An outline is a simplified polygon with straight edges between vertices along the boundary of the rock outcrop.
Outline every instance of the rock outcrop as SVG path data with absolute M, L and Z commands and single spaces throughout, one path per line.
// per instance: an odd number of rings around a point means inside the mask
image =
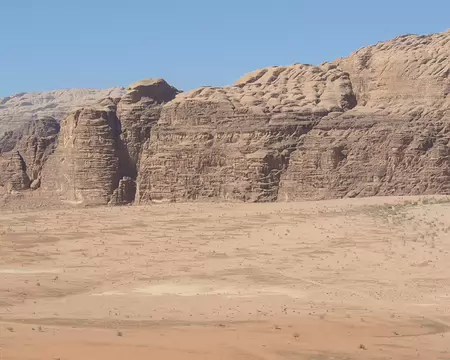
M 342 114 L 331 114 L 325 117 L 299 142 L 297 150 L 292 154 L 289 169 L 283 174 L 279 200 L 321 199 L 343 197 L 386 195 L 450 194 L 450 79 L 450 31 L 440 34 L 421 36 L 409 35 L 361 49 L 345 59 L 336 60 L 335 64 L 349 73 L 358 104 L 355 108 Z
M 124 176 L 119 182 L 118 186 L 113 192 L 107 205 L 123 205 L 130 204 L 135 201 L 136 186 L 136 182 L 132 178 Z
M 164 79 L 148 79 L 131 84 L 118 104 L 117 111 L 117 115 L 121 123 L 121 140 L 123 144 L 123 153 L 124 157 L 121 166 L 122 175 L 136 179 L 137 175 L 137 169 L 141 154 L 142 147 L 149 138 L 152 127 L 156 124 L 159 119 L 163 104 L 173 100 L 179 92 L 177 89 L 171 86 Z
M 152 126 L 158 121 L 163 103 L 173 99 L 178 91 L 161 79 L 150 79 L 131 85 L 121 99 L 105 99 L 96 104 L 77 110 L 62 121 L 57 150 L 50 158 L 44 172 L 42 182 L 43 191 L 49 194 L 55 191 L 62 200 L 75 203 L 92 204 L 106 204 L 117 205 L 129 203 L 134 201 L 136 189 L 136 167 L 139 161 L 142 145 L 149 139 Z
M 21 155 L 17 152 L 18 153 L 7 154 L 9 155 L 0 158 L 0 194 L 7 192 L 22 190 L 28 189 L 30 184 L 30 180 L 27 173 L 26 165 Z
M 278 201 L 385 195 L 450 194 L 450 31 L 425 36 L 407 35 L 358 50 L 347 58 L 316 66 L 299 64 L 258 70 L 245 76 L 233 85 L 221 88 L 205 87 L 182 94 L 162 79 L 146 80 L 134 84 L 118 96 L 111 96 L 74 111 L 62 121 L 58 139 L 58 118 L 40 117 L 14 128 L 7 122 L 7 131 L 0 141 L 4 153 L 0 158 L 0 187 L 17 190 L 32 188 L 48 194 L 56 193 L 60 199 L 77 203 L 118 205 L 136 202 L 203 200 Z
M 23 93 L 0 99 L 0 184 L 1 192 L 8 192 L 12 190 L 39 189 L 41 182 L 41 171 L 50 154 L 54 151 L 60 127 L 59 123 L 71 110 L 83 105 L 93 104 L 107 96 L 120 98 L 125 91 L 119 87 L 106 90 L 78 89 L 63 90 L 40 93 Z
M 37 189 L 40 184 L 40 176 L 43 166 L 49 155 L 53 152 L 60 126 L 58 122 L 52 117 L 44 117 L 24 123 L 20 128 L 7 132 L 0 140 L 4 149 L 8 151 L 0 155 L 0 186 L 13 190 L 23 190 L 32 185 L 32 189 Z
M 119 163 L 118 144 L 117 140 L 120 134 L 120 124 L 116 115 L 116 105 L 112 99 L 105 99 L 101 103 L 73 111 L 61 124 L 61 131 L 59 137 L 57 149 L 47 162 L 42 175 L 42 190 L 49 193 L 55 192 L 63 200 L 76 203 L 95 204 L 108 202 L 112 193 L 119 183 L 118 167 Z
M 450 193 L 450 90 L 450 31 L 440 34 L 425 36 L 408 35 L 359 50 L 346 59 L 319 66 L 304 66 L 280 67 L 260 70 L 246 76 L 231 87 L 200 89 L 181 96 L 165 106 L 141 160 L 137 196 L 138 201 L 199 199 L 208 197 L 249 201 L 320 199 L 340 197 Z
M 182 94 L 164 107 L 159 122 L 154 128 L 142 156 L 139 171 L 137 201 L 142 202 L 165 200 L 174 201 L 212 198 L 248 201 L 276 201 L 281 174 L 288 166 L 290 153 L 294 150 L 300 137 L 312 129 L 319 119 L 331 112 L 342 112 L 356 105 L 355 98 L 348 75 L 333 65 L 327 64 L 319 67 L 300 65 L 285 67 L 276 67 L 260 70 L 243 78 L 233 86 L 222 88 L 203 88 Z
M 0 98 L 0 139 L 6 132 L 16 130 L 20 128 L 30 121 L 35 120 L 39 118 L 52 117 L 59 122 L 73 109 L 77 107 L 81 107 L 93 104 L 106 97 L 119 98 L 124 94 L 124 89 L 120 88 L 105 89 L 107 90 L 85 89 L 76 89 L 60 90 L 36 93 L 22 93 L 3 98 Z M 2 143 L 0 141 L 0 152 L 7 152 L 2 147 Z

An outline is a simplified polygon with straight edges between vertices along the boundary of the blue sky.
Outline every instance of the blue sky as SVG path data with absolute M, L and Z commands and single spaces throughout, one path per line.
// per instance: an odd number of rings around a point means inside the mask
M 315 64 L 345 56 L 358 48 L 407 33 L 425 34 L 447 30 L 450 26 L 450 0 L 320 0 L 132 0 L 19 0 L 0 0 L 0 97 L 15 93 L 79 87 L 105 88 L 115 86 L 125 86 L 137 80 L 149 77 L 162 77 L 180 89 L 187 90 L 204 85 L 229 85 L 246 73 L 259 68 L 274 65 L 287 65 L 297 62 Z

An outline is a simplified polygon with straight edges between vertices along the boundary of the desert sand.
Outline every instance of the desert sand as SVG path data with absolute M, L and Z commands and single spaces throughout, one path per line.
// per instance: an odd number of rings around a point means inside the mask
M 252 204 L 239 203 L 217 204 L 206 203 L 162 204 L 140 206 L 14 211 L 2 210 L 0 214 L 1 259 L 0 268 L 0 360 L 227 359 L 298 359 L 302 360 L 387 359 L 450 359 L 450 197 L 380 197 L 311 202 Z

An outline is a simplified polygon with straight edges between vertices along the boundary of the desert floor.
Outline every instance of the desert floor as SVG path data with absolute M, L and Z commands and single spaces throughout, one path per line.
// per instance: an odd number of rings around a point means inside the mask
M 167 204 L 127 207 L 0 212 L 0 334 L 1 360 L 208 359 L 295 359 L 299 360 L 390 359 L 450 360 L 450 198 L 395 197 L 296 203 L 248 204 Z

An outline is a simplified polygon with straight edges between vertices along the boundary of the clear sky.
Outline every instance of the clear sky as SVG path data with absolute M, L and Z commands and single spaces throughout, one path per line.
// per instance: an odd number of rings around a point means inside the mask
M 162 77 L 180 89 L 186 90 L 205 85 L 220 86 L 230 84 L 246 73 L 259 68 L 274 65 L 288 65 L 297 62 L 315 64 L 345 56 L 358 48 L 407 33 L 425 34 L 447 30 L 450 26 L 450 0 L 219 0 L 0 0 L 0 97 L 15 93 L 79 87 L 105 88 L 115 86 L 125 86 L 137 80 L 149 77 Z

